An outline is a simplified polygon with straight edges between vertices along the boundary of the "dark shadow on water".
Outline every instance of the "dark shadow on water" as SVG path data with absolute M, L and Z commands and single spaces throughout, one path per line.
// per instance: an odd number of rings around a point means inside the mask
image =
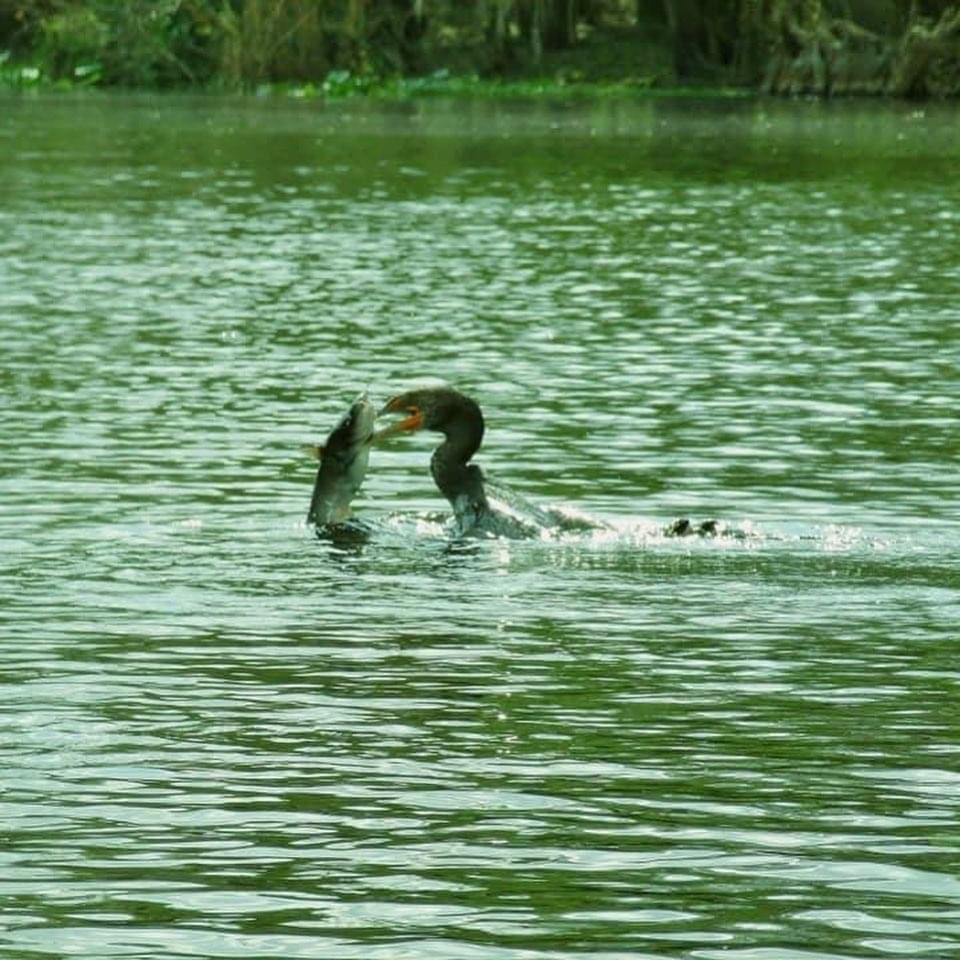
M 375 533 L 375 527 L 372 523 L 355 519 L 351 519 L 343 522 L 322 525 L 315 528 L 315 534 L 318 540 L 329 547 L 327 554 L 334 558 L 360 555 Z

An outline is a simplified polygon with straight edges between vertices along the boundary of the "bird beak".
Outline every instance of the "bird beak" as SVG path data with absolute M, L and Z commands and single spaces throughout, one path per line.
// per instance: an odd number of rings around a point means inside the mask
M 387 413 L 407 413 L 406 417 L 374 433 L 373 441 L 378 442 L 403 432 L 417 431 L 423 427 L 423 413 L 418 407 L 405 405 L 401 397 L 394 397 L 386 403 L 377 416 Z

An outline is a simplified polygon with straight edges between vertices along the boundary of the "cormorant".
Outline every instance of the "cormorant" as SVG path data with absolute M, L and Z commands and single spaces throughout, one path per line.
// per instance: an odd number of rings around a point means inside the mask
M 549 533 L 604 529 L 605 525 L 586 517 L 570 515 L 559 510 L 526 504 L 518 511 L 492 506 L 487 494 L 483 473 L 477 465 L 470 462 L 481 445 L 485 427 L 482 411 L 473 399 L 449 387 L 415 389 L 392 397 L 378 413 L 406 414 L 405 418 L 377 432 L 375 440 L 379 440 L 401 432 L 425 429 L 442 433 L 444 438 L 431 457 L 431 472 L 437 486 L 453 507 L 458 534 L 484 533 L 515 538 L 537 537 Z M 700 536 L 711 537 L 718 535 L 718 522 L 712 519 L 696 525 L 687 519 L 680 519 L 663 528 L 663 535 L 670 537 Z

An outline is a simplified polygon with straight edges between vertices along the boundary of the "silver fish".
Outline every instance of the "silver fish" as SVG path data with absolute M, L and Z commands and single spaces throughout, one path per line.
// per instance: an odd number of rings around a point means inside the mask
M 359 490 L 367 471 L 370 448 L 374 435 L 375 409 L 364 393 L 355 400 L 348 411 L 328 436 L 323 446 L 309 448 L 320 461 L 306 522 L 319 526 L 342 522 L 350 516 L 350 503 Z

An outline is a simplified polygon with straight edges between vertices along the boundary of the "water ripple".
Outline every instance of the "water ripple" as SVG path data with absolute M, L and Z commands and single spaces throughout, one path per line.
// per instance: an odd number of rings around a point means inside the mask
M 9 101 L 0 121 L 4 141 L 0 303 L 7 335 L 2 390 L 0 723 L 2 947 L 14 956 L 472 958 L 850 958 L 887 953 L 949 956 L 960 933 L 955 834 L 958 809 L 955 634 L 960 615 L 953 439 L 958 322 L 952 246 L 943 241 L 957 203 L 955 118 L 932 107 L 921 124 L 894 107 L 791 104 L 402 105 L 330 107 L 242 100 L 121 97 Z M 569 505 L 604 522 L 601 529 L 542 541 L 451 544 L 426 466 L 432 440 L 419 436 L 376 452 L 357 508 L 375 532 L 365 543 L 318 542 L 303 522 L 313 473 L 298 447 L 323 436 L 359 388 L 377 398 L 439 376 L 478 396 L 489 420 L 481 461 L 491 475 L 531 500 Z M 720 518 L 735 537 L 664 538 L 662 526 L 677 516 Z

